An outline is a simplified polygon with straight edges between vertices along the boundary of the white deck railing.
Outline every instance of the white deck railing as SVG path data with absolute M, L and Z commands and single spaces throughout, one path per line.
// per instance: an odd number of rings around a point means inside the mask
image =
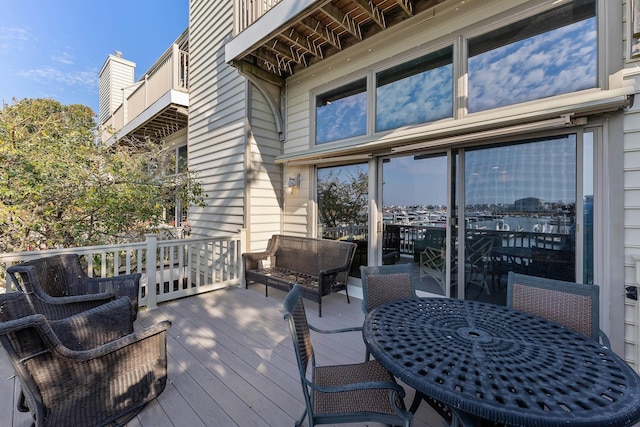
M 171 90 L 175 90 L 188 93 L 188 61 L 189 53 L 179 49 L 177 44 L 173 44 L 147 73 L 144 78 L 131 87 L 124 90 L 124 101 L 102 125 L 106 129 L 117 132 L 132 120 L 139 116 L 150 106 Z M 105 140 L 110 136 L 109 131 L 104 136 Z
M 235 0 L 234 7 L 235 21 L 235 26 L 234 30 L 236 35 L 251 25 L 281 1 L 282 0 Z
M 221 237 L 194 238 L 170 240 L 159 240 L 156 234 L 146 236 L 146 241 L 127 244 L 83 247 L 36 251 L 8 253 L 0 254 L 0 264 L 4 272 L 9 266 L 19 262 L 62 253 L 76 253 L 80 255 L 87 267 L 88 274 L 93 277 L 107 277 L 138 272 L 142 273 L 139 305 L 154 309 L 158 303 L 240 284 L 242 272 L 241 254 L 245 249 L 245 230 L 237 234 Z M 11 291 L 10 278 L 6 277 L 6 291 Z

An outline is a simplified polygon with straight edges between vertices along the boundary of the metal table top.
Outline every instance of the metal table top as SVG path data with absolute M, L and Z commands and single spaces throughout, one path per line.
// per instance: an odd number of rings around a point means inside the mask
M 640 378 L 630 366 L 614 353 L 597 342 L 552 322 L 504 307 L 480 302 L 440 298 L 391 301 L 373 310 L 366 316 L 362 335 L 371 354 L 396 377 L 417 390 L 467 414 L 514 426 L 630 426 L 640 420 Z

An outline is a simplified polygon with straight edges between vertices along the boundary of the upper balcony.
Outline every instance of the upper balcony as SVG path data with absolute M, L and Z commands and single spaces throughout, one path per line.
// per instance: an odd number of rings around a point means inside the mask
M 188 31 L 184 32 L 163 54 L 138 82 L 122 89 L 122 104 L 101 125 L 104 130 L 103 140 L 113 143 L 124 138 L 132 141 L 150 139 L 161 139 L 187 127 L 189 101 L 188 88 L 188 71 L 189 63 L 188 40 Z
M 235 0 L 234 7 L 235 37 L 225 47 L 226 62 L 278 84 L 293 74 L 400 23 L 419 15 L 428 19 L 460 6 L 464 1 L 441 0 L 262 0 Z

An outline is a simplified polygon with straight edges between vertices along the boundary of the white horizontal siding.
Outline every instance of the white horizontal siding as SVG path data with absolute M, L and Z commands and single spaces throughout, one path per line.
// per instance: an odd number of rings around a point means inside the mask
M 625 112 L 624 121 L 624 198 L 624 251 L 625 255 L 624 270 L 624 286 L 640 286 L 638 279 L 640 275 L 636 258 L 640 258 L 640 108 L 637 104 Z M 640 373 L 640 303 L 625 297 L 624 322 L 624 359 Z M 635 63 L 627 63 L 626 80 L 634 83 L 636 88 L 640 88 L 640 77 L 635 70 Z M 629 51 L 627 46 L 624 50 L 626 56 Z M 623 10 L 627 11 L 626 6 Z
M 251 100 L 251 114 L 250 119 L 251 141 L 248 184 L 249 194 L 249 208 L 248 229 L 250 238 L 248 244 L 248 250 L 252 251 L 265 249 L 269 239 L 272 235 L 281 233 L 282 215 L 283 178 L 280 166 L 275 165 L 275 158 L 282 154 L 282 143 L 276 128 L 274 115 L 264 95 L 255 86 L 250 86 Z
M 111 65 L 110 82 L 111 86 L 110 97 L 110 104 L 111 112 L 113 112 L 124 102 L 122 88 L 130 86 L 134 83 L 134 68 L 112 60 Z
M 195 235 L 211 235 L 234 232 L 245 227 L 245 136 L 246 106 L 245 81 L 234 68 L 224 62 L 224 44 L 232 34 L 233 24 L 233 3 L 222 0 L 190 0 L 190 67 L 189 166 L 197 175 L 207 196 L 205 208 L 190 208 L 191 227 Z

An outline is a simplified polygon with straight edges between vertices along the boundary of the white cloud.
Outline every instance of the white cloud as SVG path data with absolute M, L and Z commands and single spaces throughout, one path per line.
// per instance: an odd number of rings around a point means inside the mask
M 376 121 L 378 130 L 384 130 L 402 126 L 428 122 L 452 116 L 452 65 L 447 65 L 405 78 L 378 88 L 377 92 Z
M 98 68 L 92 68 L 85 70 L 64 71 L 51 67 L 42 67 L 44 68 L 33 69 L 21 72 L 20 75 L 38 82 L 47 83 L 57 83 L 68 86 L 81 86 L 93 89 L 97 88 L 98 74 Z
M 74 65 L 73 58 L 69 53 L 65 52 L 61 53 L 61 54 L 52 56 L 52 60 L 56 62 L 62 63 L 66 65 Z
M 34 39 L 28 27 L 0 27 L 0 50 L 16 49 L 24 43 Z
M 470 78 L 469 101 L 470 111 L 479 111 L 579 90 L 595 86 L 596 66 L 597 62 L 595 44 L 595 19 L 583 21 L 561 28 L 472 57 L 469 61 Z

